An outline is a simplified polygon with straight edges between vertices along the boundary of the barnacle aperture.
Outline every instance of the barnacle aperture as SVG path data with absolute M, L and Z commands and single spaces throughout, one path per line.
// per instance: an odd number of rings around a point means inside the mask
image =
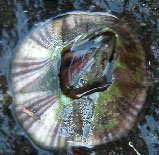
M 17 118 L 21 125 L 36 144 L 49 150 L 63 148 L 67 146 L 83 146 L 90 147 L 116 140 L 126 133 L 133 125 L 137 116 L 144 104 L 147 90 L 147 80 L 145 62 L 145 57 L 143 49 L 135 35 L 131 33 L 130 29 L 119 19 L 112 15 L 104 13 L 71 12 L 55 18 L 34 30 L 23 40 L 18 49 L 12 64 L 11 75 L 11 81 L 13 93 L 14 110 Z
M 72 98 L 79 98 L 85 95 L 91 94 L 91 93 L 104 90 L 111 84 L 111 78 L 113 66 L 113 56 L 115 48 L 116 41 L 115 37 L 113 33 L 107 32 L 98 34 L 92 35 L 80 40 L 80 38 L 74 43 L 70 44 L 66 47 L 65 47 L 63 52 L 62 53 L 61 66 L 60 73 L 59 78 L 60 76 L 60 85 L 63 92 L 63 93 Z

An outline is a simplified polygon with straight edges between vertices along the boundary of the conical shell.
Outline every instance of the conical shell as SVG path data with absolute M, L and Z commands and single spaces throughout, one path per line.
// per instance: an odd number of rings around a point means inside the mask
M 147 88 L 146 84 L 147 80 L 145 68 L 145 59 L 144 52 L 139 42 L 126 26 L 117 17 L 104 13 L 71 12 L 53 19 L 30 33 L 22 42 L 18 49 L 12 64 L 11 75 L 11 81 L 13 93 L 13 103 L 16 116 L 22 127 L 35 143 L 42 147 L 50 150 L 63 148 L 67 146 L 83 146 L 90 147 L 112 141 L 118 139 L 132 127 L 137 116 L 144 104 L 146 96 Z M 100 92 L 96 92 L 92 94 L 84 96 L 79 99 L 71 99 L 63 94 L 59 86 L 59 77 L 58 77 L 61 60 L 61 52 L 63 48 L 80 37 L 93 33 L 98 33 L 103 31 L 113 33 L 116 37 L 116 46 L 114 58 L 113 77 L 113 81 L 107 90 Z

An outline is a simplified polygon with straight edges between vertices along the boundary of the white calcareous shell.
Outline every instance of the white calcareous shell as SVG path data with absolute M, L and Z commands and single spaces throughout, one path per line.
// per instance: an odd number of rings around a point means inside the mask
M 12 64 L 11 75 L 11 81 L 13 93 L 13 101 L 15 114 L 18 120 L 27 133 L 35 143 L 49 150 L 63 148 L 67 146 L 83 146 L 90 147 L 111 141 L 122 136 L 125 132 L 131 128 L 137 115 L 143 106 L 146 96 L 147 87 L 132 87 L 128 82 L 121 85 L 121 83 L 117 82 L 121 77 L 121 80 L 130 76 L 130 80 L 138 81 L 141 86 L 145 84 L 147 79 L 145 75 L 145 62 L 144 53 L 137 39 L 134 39 L 127 28 L 117 17 L 104 13 L 71 12 L 53 19 L 31 32 L 22 42 L 18 49 Z M 63 94 L 59 86 L 59 79 L 58 75 L 60 66 L 62 49 L 71 42 L 76 41 L 83 36 L 93 33 L 97 33 L 103 30 L 113 32 L 117 38 L 117 50 L 116 59 L 123 57 L 122 52 L 119 47 L 123 45 L 122 41 L 126 38 L 122 38 L 122 35 L 128 36 L 131 41 L 138 46 L 134 47 L 137 54 L 135 54 L 139 67 L 134 69 L 129 68 L 131 65 L 131 60 L 127 66 L 119 60 L 115 62 L 114 67 L 116 69 L 113 73 L 114 81 L 111 87 L 109 87 L 105 92 L 97 92 L 83 97 L 79 99 L 71 99 Z M 119 79 L 117 80 L 117 74 L 120 68 L 125 74 L 125 76 L 119 74 Z M 129 87 L 128 91 L 123 91 L 125 87 Z M 132 77 L 136 72 L 136 79 Z M 131 72 L 127 75 L 127 69 Z M 131 53 L 131 49 L 127 52 Z M 127 56 L 131 56 L 134 54 L 131 54 Z M 123 40 L 119 42 L 119 39 Z M 123 47 L 125 53 L 127 53 Z M 114 95 L 112 90 L 114 90 Z

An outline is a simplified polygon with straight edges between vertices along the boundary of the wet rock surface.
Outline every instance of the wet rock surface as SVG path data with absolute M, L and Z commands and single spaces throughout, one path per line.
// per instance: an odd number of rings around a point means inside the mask
M 0 73 L 0 154 L 53 154 L 74 154 L 78 155 L 87 154 L 107 154 L 111 155 L 122 154 L 128 154 L 132 155 L 139 154 L 145 154 L 155 155 L 159 154 L 159 77 L 159 5 L 158 0 L 105 0 L 92 0 L 88 1 L 78 0 L 39 0 L 35 1 L 31 0 L 23 0 L 25 1 L 17 0 L 1 0 L 0 3 Z M 74 148 L 71 150 L 61 151 L 63 152 L 57 151 L 52 153 L 44 150 L 34 145 L 16 121 L 12 109 L 12 94 L 10 86 L 10 66 L 17 48 L 19 44 L 32 28 L 38 26 L 39 22 L 43 22 L 50 18 L 54 17 L 63 13 L 76 10 L 85 11 L 102 11 L 111 13 L 121 17 L 137 34 L 143 45 L 146 52 L 147 64 L 148 72 L 151 78 L 152 84 L 149 91 L 145 106 L 137 122 L 135 127 L 131 130 L 127 136 L 118 141 L 97 147 L 92 149 L 82 148 Z

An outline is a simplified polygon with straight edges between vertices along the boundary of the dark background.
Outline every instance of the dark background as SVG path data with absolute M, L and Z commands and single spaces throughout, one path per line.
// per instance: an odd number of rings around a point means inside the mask
M 146 55 L 148 72 L 153 83 L 153 87 L 150 88 L 144 109 L 143 110 L 136 125 L 129 133 L 126 137 L 118 141 L 92 149 L 87 149 L 81 148 L 71 150 L 77 155 L 97 154 L 102 155 L 133 155 L 137 154 L 152 155 L 159 155 L 159 4 L 158 0 L 0 0 L 0 154 L 13 155 L 41 154 L 65 154 L 70 151 L 55 151 L 51 153 L 35 146 L 26 136 L 23 130 L 19 126 L 15 120 L 12 110 L 12 97 L 10 85 L 10 79 L 9 75 L 10 69 L 10 65 L 15 54 L 19 42 L 24 38 L 31 28 L 48 19 L 69 11 L 77 10 L 86 11 L 102 11 L 111 13 L 119 16 L 125 20 L 131 28 L 133 28 L 140 39 L 146 51 Z

